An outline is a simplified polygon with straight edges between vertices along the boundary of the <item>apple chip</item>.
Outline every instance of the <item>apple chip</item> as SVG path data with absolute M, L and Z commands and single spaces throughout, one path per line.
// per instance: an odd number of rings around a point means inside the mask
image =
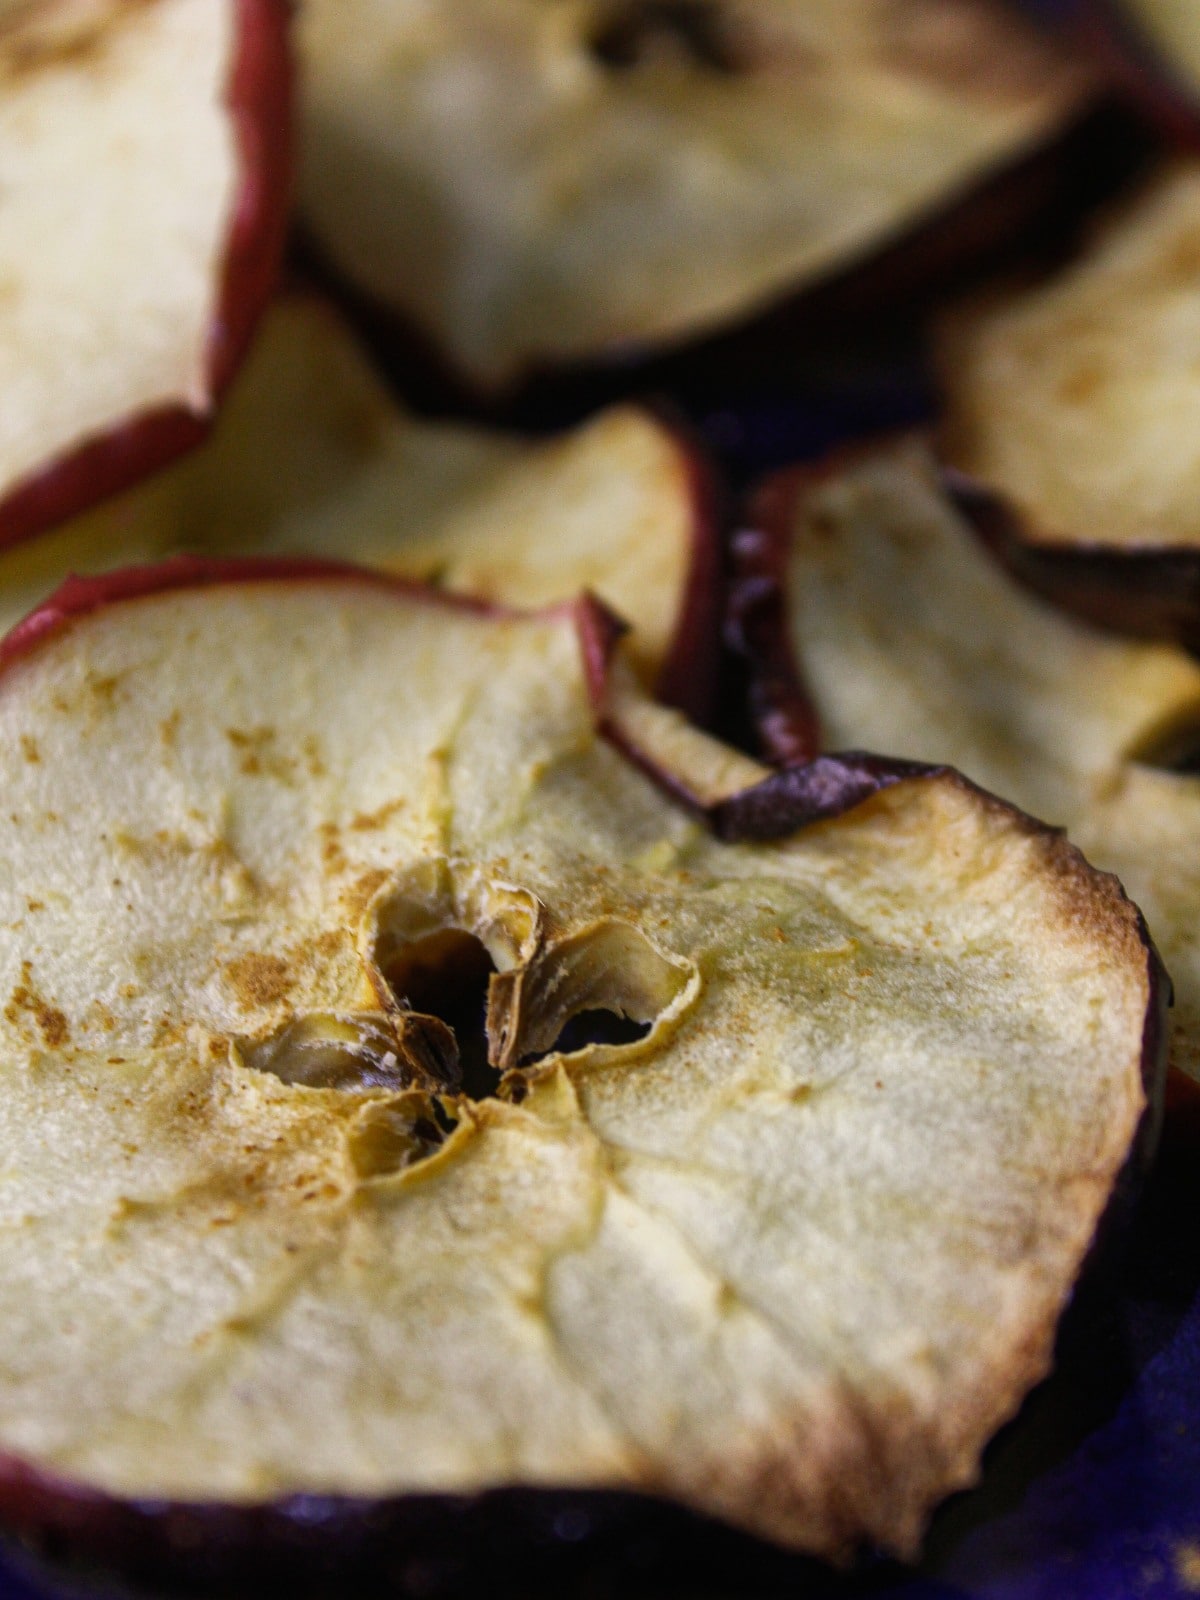
M 0 1342 L 0 1513 L 21 1528 L 96 1535 L 104 1505 L 141 1501 L 140 1551 L 169 1536 L 172 1502 L 226 1507 L 225 1538 L 277 1529 L 339 1505 L 511 1487 L 638 1490 L 678 1501 L 799 1549 L 844 1556 L 863 1538 L 911 1554 L 934 1501 L 975 1477 L 981 1446 L 1049 1365 L 1055 1325 L 1138 1129 L 1154 1067 L 1158 973 L 1133 906 L 1062 839 L 953 775 L 876 767 L 869 800 L 816 822 L 780 778 L 741 759 L 742 792 L 725 748 L 694 734 L 687 763 L 724 772 L 723 827 L 784 837 L 723 844 L 599 735 L 613 628 L 590 602 L 524 618 L 343 568 L 186 562 L 72 585 L 7 639 L 0 672 L 4 773 L 0 892 L 0 1276 L 8 1289 Z M 638 722 L 641 762 L 655 767 L 654 717 Z
M 1200 330 L 1200 163 L 1182 158 L 1162 170 L 1106 222 L 1087 250 L 1048 283 L 959 311 L 942 329 L 940 368 L 947 406 L 942 445 L 946 459 L 1009 500 L 1012 514 L 1003 555 L 1021 574 L 1067 606 L 1085 606 L 1099 619 L 1139 632 L 1198 641 L 1200 631 L 1200 384 L 1193 356 Z
M 207 418 L 237 365 L 272 284 L 286 225 L 289 73 L 286 0 L 12 0 L 0 10 L 0 393 L 0 544 L 28 536 L 146 474 L 200 438 Z
M 979 498 L 952 496 L 923 445 L 909 440 L 894 448 L 877 448 L 828 470 L 783 476 L 763 491 L 741 542 L 741 627 L 759 663 L 757 717 L 770 752 L 786 761 L 824 746 L 884 748 L 921 761 L 949 763 L 1037 816 L 1065 827 L 1089 859 L 1115 872 L 1147 917 L 1176 985 L 1172 1055 L 1179 1067 L 1200 1078 L 1200 869 L 1195 846 L 1200 834 L 1200 666 L 1176 647 L 1123 639 L 1066 615 L 1017 583 L 991 558 L 976 534 Z
M 1087 79 L 1006 7 L 988 0 L 559 0 L 437 0 L 420 5 L 389 0 L 305 0 L 298 29 L 304 71 L 302 211 L 323 255 L 359 289 L 417 325 L 476 389 L 499 390 L 539 366 L 612 357 L 719 328 L 888 244 L 989 176 L 1046 142 L 1082 107 Z
M 296 295 L 273 306 L 209 441 L 177 466 L 32 543 L 0 556 L 0 627 L 10 627 L 68 575 L 154 560 L 181 550 L 210 555 L 295 553 L 338 557 L 529 609 L 592 590 L 634 624 L 633 656 L 642 674 L 666 698 L 701 716 L 709 710 L 723 597 L 714 490 L 704 457 L 671 428 L 633 406 L 611 409 L 574 431 L 538 445 L 514 436 L 418 422 L 400 411 L 335 313 L 316 299 Z

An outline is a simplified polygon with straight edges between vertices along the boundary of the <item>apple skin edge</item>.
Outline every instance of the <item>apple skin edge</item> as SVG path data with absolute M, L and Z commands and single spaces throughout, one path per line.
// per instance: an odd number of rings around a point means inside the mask
M 288 37 L 291 13 L 290 0 L 235 0 L 237 44 L 225 101 L 234 127 L 240 175 L 208 345 L 209 398 L 215 403 L 235 375 L 277 280 L 287 235 L 292 170 L 293 72 Z M 21 482 L 0 501 L 0 548 L 15 544 L 124 489 L 202 441 L 212 419 L 178 405 L 152 409 L 82 444 Z
M 648 1494 L 580 1487 L 500 1487 L 469 1495 L 420 1493 L 384 1498 L 302 1494 L 254 1505 L 123 1498 L 40 1469 L 14 1455 L 0 1453 L 0 1525 L 41 1558 L 78 1569 L 94 1565 L 134 1580 L 194 1591 L 220 1582 L 225 1593 L 312 1592 L 356 1574 L 386 1580 L 392 1593 L 414 1584 L 423 1594 L 484 1574 L 493 1581 L 500 1563 L 512 1562 L 525 1582 L 559 1573 L 585 1551 L 590 1564 L 607 1552 L 619 1562 L 634 1548 L 649 1563 L 666 1562 L 675 1582 L 685 1567 L 708 1576 L 722 1563 L 739 1572 L 752 1562 L 786 1561 L 789 1581 L 810 1568 L 814 1577 L 826 1569 L 802 1556 L 777 1554 L 748 1535 Z M 665 790 L 698 812 L 720 836 L 732 840 L 780 838 L 814 822 L 841 815 L 887 786 L 945 776 L 952 770 L 856 753 L 822 757 L 775 772 L 751 787 L 703 799 L 624 733 L 610 692 L 624 624 L 596 598 L 586 596 L 548 609 L 575 619 L 587 685 L 599 730 Z M 180 589 L 258 582 L 351 582 L 427 598 L 431 605 L 504 616 L 505 608 L 344 563 L 290 558 L 219 559 L 179 556 L 166 562 L 69 580 L 0 642 L 0 676 L 73 621 L 113 604 Z M 1148 997 L 1140 1058 L 1148 1109 L 1088 1260 L 1106 1240 L 1109 1215 L 1125 1216 L 1156 1138 L 1163 1097 L 1169 980 L 1139 916 L 1147 963 Z M 1056 833 L 1029 819 L 1033 832 Z
M 942 469 L 944 489 L 992 557 L 1021 584 L 1069 612 L 1103 628 L 1146 639 L 1174 642 L 1194 652 L 1200 649 L 1200 547 L 1164 544 L 1126 548 L 1085 540 L 1029 538 L 1023 513 L 1008 499 L 975 478 L 952 468 Z
M 1118 0 L 1074 0 L 1068 9 L 1068 27 L 1088 55 L 1097 63 L 1116 92 L 1138 109 L 1172 142 L 1194 152 L 1200 150 L 1200 102 L 1196 86 L 1190 86 L 1144 35 Z

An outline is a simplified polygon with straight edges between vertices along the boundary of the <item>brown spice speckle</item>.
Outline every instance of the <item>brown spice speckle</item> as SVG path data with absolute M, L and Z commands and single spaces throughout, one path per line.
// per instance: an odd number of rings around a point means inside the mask
M 258 953 L 251 953 L 228 962 L 225 969 L 226 978 L 241 1004 L 246 1008 L 275 1005 L 283 1001 L 292 989 L 293 979 L 288 963 L 280 956 Z
M 4 1012 L 5 1019 L 14 1026 L 19 1025 L 23 1013 L 32 1017 L 46 1046 L 53 1049 L 62 1048 L 70 1041 L 70 1028 L 65 1012 L 51 1004 L 38 992 L 33 982 L 31 964 L 26 960 L 22 965 L 23 982 L 15 987 Z

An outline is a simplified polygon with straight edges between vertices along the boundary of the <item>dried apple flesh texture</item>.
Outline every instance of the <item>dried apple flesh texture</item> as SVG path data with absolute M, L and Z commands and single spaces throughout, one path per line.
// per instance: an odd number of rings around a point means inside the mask
M 1078 260 L 1044 285 L 959 315 L 944 331 L 940 365 L 947 398 L 946 449 L 951 459 L 1009 497 L 1024 514 L 1023 532 L 1029 539 L 1127 547 L 1200 544 L 1200 383 L 1200 163 L 1180 160 L 1165 170 L 1107 223 Z
M 477 384 L 501 384 L 536 362 L 581 358 L 704 330 L 860 256 L 1047 137 L 1080 102 L 1081 77 L 998 4 L 916 0 L 713 0 L 696 27 L 666 26 L 646 6 L 506 0 L 445 0 L 422 6 L 379 0 L 307 0 L 298 29 L 305 74 L 301 200 L 322 248 L 355 283 L 418 320 Z M 633 59 L 615 62 L 603 42 L 624 25 Z
M 180 404 L 202 414 L 209 406 L 207 354 L 232 211 L 237 162 L 233 130 L 224 102 L 236 7 L 207 0 L 161 0 L 133 7 L 115 0 L 41 0 L 0 15 L 0 387 L 0 496 L 38 468 L 51 466 L 72 447 L 155 407 Z
M 0 1332 L 0 1448 L 118 1493 L 252 1501 L 300 1490 L 372 1495 L 517 1483 L 649 1488 L 794 1545 L 834 1553 L 863 1535 L 911 1550 L 933 1500 L 972 1477 L 983 1441 L 1049 1364 L 1053 1327 L 1138 1121 L 1148 972 L 1131 908 L 1066 845 L 951 776 L 901 784 L 851 814 L 776 845 L 719 845 L 596 735 L 572 618 L 506 620 L 353 582 L 234 585 L 115 604 L 73 624 L 8 667 L 0 686 L 5 805 L 0 821 L 0 1041 L 0 1275 L 9 1309 Z M 453 926 L 483 943 L 503 985 L 487 1024 L 518 1064 L 562 993 L 650 1020 L 644 1039 L 542 1057 L 516 1095 L 445 1100 L 458 1124 L 436 1148 L 420 1149 L 424 1091 L 308 1087 L 246 1065 L 246 1045 L 310 1016 L 379 1017 L 382 953 Z
M 31 544 L 0 555 L 0 628 L 11 626 L 68 575 L 152 560 L 181 549 L 202 553 L 308 553 L 348 559 L 519 606 L 536 607 L 592 589 L 634 626 L 634 655 L 645 677 L 655 678 L 674 641 L 698 540 L 706 536 L 687 450 L 666 429 L 635 408 L 614 408 L 572 433 L 540 446 L 478 430 L 418 423 L 398 409 L 334 313 L 300 297 L 271 310 L 208 443 L 173 468 Z
M 826 747 L 885 747 L 899 756 L 950 764 L 1034 814 L 1065 827 L 1090 860 L 1118 874 L 1130 895 L 1142 907 L 1176 984 L 1172 1053 L 1187 1070 L 1200 1073 L 1200 950 L 1195 929 L 1200 883 L 1194 842 L 1200 837 L 1200 780 L 1137 759 L 1177 753 L 1186 728 L 1200 733 L 1200 668 L 1177 649 L 1122 640 L 1072 619 L 1020 588 L 990 559 L 942 491 L 926 451 L 915 444 L 865 460 L 799 500 L 788 571 L 791 648 L 819 713 Z

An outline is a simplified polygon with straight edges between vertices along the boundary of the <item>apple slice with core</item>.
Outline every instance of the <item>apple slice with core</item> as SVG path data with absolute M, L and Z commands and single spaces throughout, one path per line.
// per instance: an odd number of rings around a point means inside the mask
M 863 1538 L 912 1553 L 934 1502 L 974 1478 L 982 1445 L 1049 1365 L 1055 1325 L 1157 1081 L 1158 968 L 1134 908 L 1064 840 L 951 774 L 879 769 L 872 798 L 815 822 L 781 779 L 694 735 L 683 781 L 721 798 L 726 831 L 787 834 L 776 843 L 721 843 L 597 733 L 601 717 L 629 727 L 635 690 L 606 691 L 616 629 L 592 601 L 524 617 L 328 565 L 181 563 L 72 584 L 0 650 L 5 795 L 0 917 L 3 1360 L 0 1364 L 0 1514 L 12 1527 L 111 1552 L 113 1530 L 138 1529 L 129 1560 L 171 1559 L 173 1529 L 208 1527 L 228 1551 L 247 1541 L 336 1538 L 340 1517 L 499 1489 L 633 1490 L 671 1499 L 799 1549 L 843 1557 Z M 636 724 L 642 761 L 655 764 L 650 717 Z
M 627 356 L 717 330 L 891 243 L 977 184 L 1051 140 L 1083 108 L 1089 78 L 1009 9 L 990 0 L 711 0 L 594 0 L 566 7 L 525 0 L 465 0 L 414 7 L 377 0 L 305 0 L 298 31 L 303 73 L 301 210 L 321 254 L 361 292 L 415 324 L 477 393 L 503 391 L 534 369 Z
M 24 538 L 147 474 L 201 438 L 217 399 L 237 368 L 274 281 L 286 229 L 290 150 L 287 0 L 33 0 L 0 10 L 0 386 L 6 398 L 0 420 L 0 545 Z
M 1082 254 L 1047 283 L 957 311 L 940 332 L 939 366 L 946 405 L 941 444 L 945 459 L 1009 503 L 1005 522 L 992 518 L 997 553 L 1020 575 L 1063 604 L 1128 631 L 1200 643 L 1200 388 L 1191 352 L 1200 329 L 1200 162 L 1180 159 L 1166 167 L 1111 216 Z
M 821 746 L 890 748 L 909 758 L 951 764 L 1040 817 L 1064 826 L 1090 859 L 1115 872 L 1145 913 L 1176 985 L 1172 1055 L 1178 1066 L 1200 1077 L 1200 943 L 1198 939 L 1200 794 L 1194 759 L 1200 743 L 1200 667 L 1179 648 L 1122 639 L 1068 616 L 1019 585 L 990 557 L 974 526 L 979 500 L 952 495 L 921 442 L 905 441 L 781 476 L 763 488 L 740 536 L 734 598 L 738 633 L 755 661 L 756 719 L 767 750 L 783 762 L 805 757 Z
M 503 602 L 537 607 L 590 589 L 633 623 L 632 656 L 643 678 L 665 698 L 701 718 L 710 710 L 724 597 L 715 482 L 701 451 L 672 427 L 636 407 L 613 408 L 574 431 L 538 444 L 512 436 L 415 421 L 397 407 L 334 312 L 315 299 L 297 295 L 274 305 L 208 442 L 170 470 L 0 558 L 0 627 L 10 627 L 70 574 L 156 560 L 180 550 L 209 555 L 290 553 L 347 559 Z

